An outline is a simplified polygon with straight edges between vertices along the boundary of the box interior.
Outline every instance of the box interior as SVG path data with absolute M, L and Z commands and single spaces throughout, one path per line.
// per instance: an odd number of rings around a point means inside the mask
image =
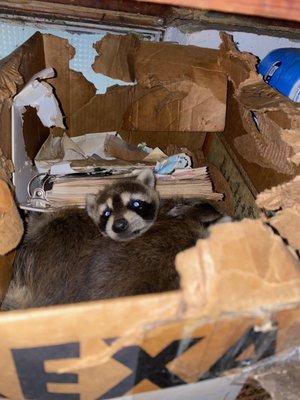
M 95 132 L 118 131 L 127 142 L 134 144 L 144 142 L 153 147 L 157 146 L 164 150 L 171 144 L 187 148 L 195 154 L 196 162 L 208 164 L 215 188 L 226 195 L 221 207 L 229 214 L 239 218 L 250 218 L 235 224 L 227 224 L 213 230 L 209 239 L 179 255 L 176 262 L 181 278 L 182 287 L 179 291 L 111 300 L 4 313 L 0 317 L 0 331 L 3 341 L 0 351 L 0 392 L 11 398 L 52 398 L 55 394 L 72 398 L 112 398 L 130 394 L 140 399 L 186 397 L 198 399 L 200 394 L 210 400 L 221 393 L 233 400 L 246 378 L 245 366 L 252 366 L 268 357 L 279 357 L 281 353 L 299 345 L 299 263 L 294 253 L 289 251 L 277 233 L 273 233 L 260 219 L 262 211 L 255 201 L 258 193 L 292 179 L 299 171 L 283 161 L 282 143 L 280 141 L 268 161 L 260 152 L 259 163 L 240 153 L 236 139 L 252 134 L 255 128 L 252 116 L 253 86 L 245 84 L 243 94 L 234 92 L 239 78 L 235 68 L 228 70 L 228 59 L 224 57 L 224 68 L 231 77 L 227 85 L 225 126 L 220 130 L 206 129 L 195 131 L 187 129 L 186 120 L 164 125 L 162 120 L 150 121 L 148 126 L 144 120 L 145 104 L 141 102 L 131 113 L 125 127 L 122 118 L 128 107 L 128 102 L 143 94 L 141 87 L 132 88 L 135 83 L 146 82 L 147 73 L 153 73 L 148 64 L 143 61 L 156 43 L 147 43 L 138 59 L 133 52 L 128 59 L 127 49 L 131 49 L 132 39 L 120 54 L 121 60 L 129 59 L 128 68 L 114 69 L 114 77 L 125 79 L 120 86 L 113 86 L 101 92 L 79 72 L 70 70 L 69 64 L 75 52 L 67 40 L 48 34 L 36 33 L 4 60 L 16 83 L 12 95 L 20 91 L 33 75 L 46 67 L 55 67 L 56 77 L 48 81 L 54 88 L 66 119 L 67 133 L 72 136 Z M 30 163 L 49 134 L 62 135 L 63 129 L 43 127 L 33 108 L 27 110 L 18 132 L 11 133 L 10 127 L 16 122 L 10 108 L 11 97 L 2 104 L 0 124 L 4 128 L 1 147 L 6 157 L 13 158 L 16 168 L 15 177 L 22 185 L 18 196 L 25 201 L 27 180 L 34 172 Z M 274 121 L 274 129 L 295 129 L 294 121 L 285 103 L 268 92 L 265 99 L 272 99 L 273 112 L 267 111 L 268 122 Z M 178 33 L 171 27 L 166 33 L 164 40 L 195 44 L 197 34 L 205 36 L 208 47 L 215 47 L 215 32 L 197 32 L 174 39 Z M 0 295 L 3 299 L 11 277 L 11 263 L 14 256 L 12 252 L 5 256 L 0 256 Z M 208 61 L 207 68 L 216 68 L 216 50 L 201 50 L 204 64 Z M 265 103 L 254 110 L 262 129 L 265 116 Z M 163 369 L 165 381 L 155 380 L 154 361 Z M 175 101 L 167 110 L 172 116 L 177 115 L 180 99 Z M 137 62 L 139 74 L 133 77 L 130 65 L 132 58 Z M 108 58 L 106 63 L 93 67 L 109 69 Z M 209 110 L 212 116 L 216 110 L 211 105 Z M 168 80 L 162 90 L 170 89 Z M 279 106 L 285 109 L 285 114 L 278 112 Z M 194 77 L 186 67 L 188 78 Z M 241 69 L 246 78 L 249 71 Z M 232 48 L 233 57 L 239 59 Z M 162 68 L 161 74 L 170 72 Z M 254 86 L 261 83 L 254 80 Z

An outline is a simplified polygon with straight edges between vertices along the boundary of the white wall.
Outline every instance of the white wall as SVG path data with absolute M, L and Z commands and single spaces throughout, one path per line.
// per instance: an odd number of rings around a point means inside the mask
M 291 40 L 286 38 L 282 38 L 264 35 L 258 35 L 253 33 L 235 32 L 226 31 L 233 35 L 235 41 L 241 51 L 246 51 L 254 54 L 261 59 L 274 49 L 286 47 L 293 47 L 300 48 L 300 40 Z M 220 43 L 219 32 L 215 30 L 203 30 L 189 34 L 184 34 L 177 28 L 172 27 L 167 29 L 165 34 L 164 41 L 176 42 L 180 44 L 189 45 L 194 45 L 207 48 L 218 48 Z

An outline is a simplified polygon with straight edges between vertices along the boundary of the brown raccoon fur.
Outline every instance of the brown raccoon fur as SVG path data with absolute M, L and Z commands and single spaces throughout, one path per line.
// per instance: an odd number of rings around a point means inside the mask
M 205 224 L 215 220 L 221 216 L 210 205 L 202 204 L 183 208 L 183 213 L 175 201 L 165 202 L 164 207 L 157 217 L 157 211 L 153 214 L 157 220 L 140 236 L 128 241 L 113 240 L 109 235 L 103 236 L 98 224 L 90 218 L 85 210 L 73 209 L 66 209 L 51 215 L 33 218 L 30 222 L 27 234 L 18 250 L 14 264 L 14 276 L 2 306 L 3 310 L 37 307 L 76 302 L 174 290 L 179 288 L 179 278 L 174 265 L 175 256 L 179 252 L 194 245 L 197 239 L 208 236 Z M 112 193 L 116 194 L 116 186 Z

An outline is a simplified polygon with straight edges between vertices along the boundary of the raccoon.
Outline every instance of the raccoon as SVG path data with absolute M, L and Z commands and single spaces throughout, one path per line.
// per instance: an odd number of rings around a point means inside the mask
M 49 216 L 30 220 L 28 231 L 22 244 L 18 249 L 14 265 L 14 276 L 2 306 L 3 310 L 37 307 L 60 304 L 174 290 L 179 289 L 179 277 L 175 268 L 174 261 L 177 253 L 195 244 L 198 239 L 207 237 L 208 233 L 205 224 L 218 220 L 222 216 L 207 204 L 190 205 L 178 203 L 174 200 L 164 202 L 164 206 L 159 212 L 159 197 L 155 187 L 155 181 L 152 171 L 142 172 L 135 180 L 124 180 L 107 188 L 96 196 L 87 196 L 86 210 L 66 209 Z
M 155 179 L 151 169 L 145 169 L 133 180 L 125 180 L 107 187 L 103 192 L 97 195 L 89 194 L 86 198 L 86 209 L 89 216 L 99 228 L 103 235 L 118 241 L 126 241 L 131 240 L 141 235 L 152 226 L 157 216 L 159 207 L 159 197 L 158 193 L 155 189 Z

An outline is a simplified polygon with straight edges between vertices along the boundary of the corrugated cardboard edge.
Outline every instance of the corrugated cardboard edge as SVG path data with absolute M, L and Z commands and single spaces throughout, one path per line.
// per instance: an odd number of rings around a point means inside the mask
M 256 201 L 257 205 L 264 210 L 271 211 L 272 213 L 266 216 L 265 221 L 278 231 L 282 238 L 284 238 L 293 249 L 299 252 L 300 250 L 300 175 L 297 175 L 292 181 L 265 191 L 259 194 Z
M 239 103 L 240 111 L 243 118 L 243 123 L 246 134 L 235 139 L 234 143 L 237 150 L 248 162 L 252 162 L 266 168 L 271 168 L 280 173 L 291 175 L 295 175 L 295 167 L 291 160 L 294 155 L 294 151 L 288 142 L 284 141 L 281 132 L 286 129 L 296 129 L 294 121 L 300 117 L 300 107 L 295 103 L 286 98 L 262 81 L 262 77 L 257 74 L 256 69 L 257 60 L 253 55 L 245 52 L 239 52 L 233 41 L 232 36 L 222 32 L 220 35 L 222 42 L 220 48 L 220 55 L 219 64 L 227 74 L 234 86 L 235 90 L 235 96 Z M 274 113 L 279 115 L 274 117 Z

